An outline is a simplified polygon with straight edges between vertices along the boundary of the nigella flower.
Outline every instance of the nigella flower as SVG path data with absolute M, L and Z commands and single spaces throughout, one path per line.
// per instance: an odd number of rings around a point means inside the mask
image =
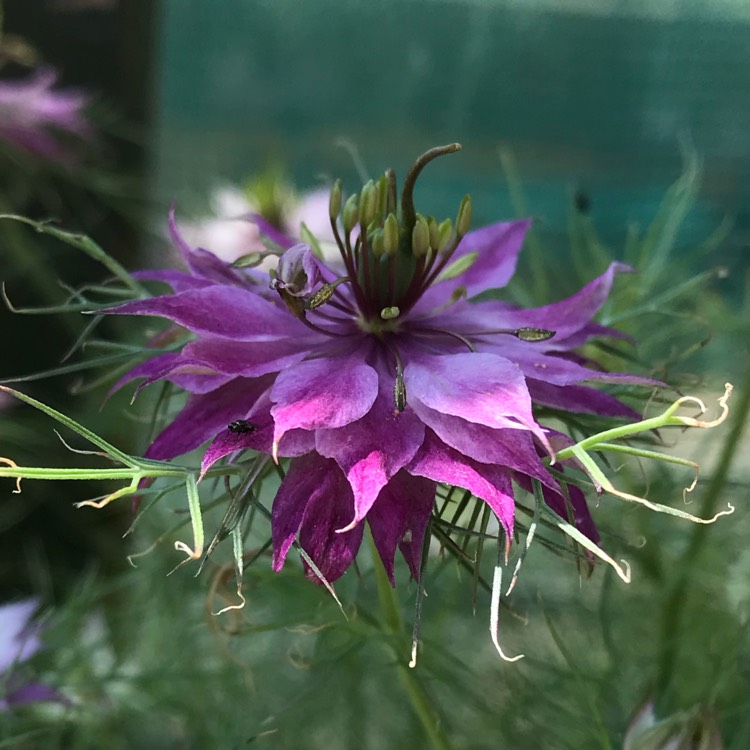
M 53 689 L 41 683 L 23 680 L 16 668 L 39 651 L 41 644 L 39 637 L 39 627 L 30 620 L 39 603 L 34 598 L 0 606 L 0 711 L 24 704 L 42 701 L 61 700 L 61 696 Z
M 0 81 L 0 137 L 14 147 L 52 161 L 67 163 L 71 157 L 69 146 L 64 140 L 65 136 L 85 137 L 91 134 L 91 127 L 83 111 L 90 98 L 84 93 L 75 89 L 54 89 L 58 74 L 50 68 L 44 68 L 23 79 Z
M 513 274 L 530 221 L 498 223 L 470 232 L 471 204 L 468 196 L 462 201 L 455 221 L 439 221 L 416 212 L 412 198 L 416 179 L 428 161 L 461 148 L 456 144 L 430 150 L 416 161 L 406 177 L 399 200 L 393 171 L 344 201 L 340 183 L 335 184 L 330 197 L 331 228 L 340 253 L 339 264 L 325 263 L 306 244 L 292 244 L 280 259 L 270 286 L 257 269 L 231 268 L 204 250 L 193 250 L 182 240 L 171 217 L 172 231 L 188 270 L 141 273 L 139 277 L 171 284 L 172 294 L 133 301 L 108 312 L 163 317 L 186 329 L 192 338 L 178 351 L 158 354 L 135 368 L 120 383 L 145 377 L 144 385 L 165 379 L 190 392 L 185 406 L 149 447 L 147 457 L 168 460 L 209 442 L 201 463 L 204 472 L 221 458 L 251 449 L 279 460 L 286 471 L 272 506 L 273 568 L 280 570 L 295 539 L 320 571 L 308 570 L 308 576 L 341 577 L 355 558 L 367 523 L 392 583 L 397 547 L 417 578 L 424 540 L 439 485 L 463 488 L 490 507 L 509 541 L 513 538 L 516 486 L 527 490 L 538 481 L 548 506 L 595 541 L 598 537 L 580 489 L 562 485 L 546 468 L 565 437 L 538 424 L 533 404 L 618 417 L 635 416 L 627 406 L 586 382 L 647 383 L 646 379 L 592 369 L 574 350 L 592 337 L 615 333 L 591 321 L 622 267 L 615 264 L 572 297 L 536 309 L 521 309 L 501 301 L 468 302 L 484 290 L 503 287 Z

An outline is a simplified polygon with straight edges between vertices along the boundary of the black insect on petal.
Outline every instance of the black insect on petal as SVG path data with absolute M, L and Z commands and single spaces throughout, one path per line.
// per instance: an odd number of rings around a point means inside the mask
M 235 433 L 242 434 L 252 433 L 257 427 L 256 425 L 245 419 L 239 419 L 228 424 L 227 429 Z

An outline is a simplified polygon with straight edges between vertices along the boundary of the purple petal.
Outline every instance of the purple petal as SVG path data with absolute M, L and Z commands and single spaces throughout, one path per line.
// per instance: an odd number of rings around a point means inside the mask
M 308 352 L 306 348 L 301 348 L 296 338 L 281 338 L 259 344 L 255 342 L 229 342 L 225 339 L 221 339 L 205 337 L 189 343 L 183 348 L 183 356 L 188 360 L 195 360 L 203 363 L 218 372 L 237 376 L 252 377 L 279 371 L 290 366 L 295 365 L 307 356 Z
M 364 416 L 372 407 L 378 392 L 378 377 L 376 371 L 357 356 L 347 357 L 313 359 L 281 372 L 278 376 L 271 392 L 271 400 L 276 403 L 271 410 L 275 423 L 274 443 L 278 443 L 284 433 L 294 428 L 313 429 L 342 427 Z
M 138 280 L 159 282 L 166 284 L 172 288 L 172 291 L 176 293 L 192 289 L 204 288 L 216 284 L 213 281 L 192 275 L 183 271 L 171 269 L 164 269 L 162 270 L 147 270 L 134 272 L 132 276 Z
M 656 387 L 663 386 L 662 382 L 647 377 L 624 373 L 606 372 L 585 367 L 569 357 L 556 354 L 547 354 L 535 347 L 533 343 L 514 340 L 504 345 L 494 343 L 488 347 L 489 351 L 500 355 L 518 366 L 526 377 L 557 385 L 565 386 L 587 381 L 593 381 Z
M 446 356 L 423 356 L 410 362 L 405 369 L 405 381 L 408 403 L 415 399 L 436 412 L 456 416 L 468 421 L 494 428 L 527 429 L 544 441 L 544 434 L 533 418 L 530 399 L 523 375 L 518 367 L 503 357 L 487 353 L 462 353 Z
M 415 580 L 419 580 L 423 540 L 434 502 L 436 486 L 434 482 L 400 470 L 382 490 L 367 516 L 375 544 L 392 585 L 395 585 L 394 575 L 395 550 L 398 545 L 408 565 Z
M 212 465 L 221 458 L 239 451 L 248 450 L 253 450 L 270 455 L 272 451 L 273 425 L 270 419 L 264 426 L 260 426 L 251 433 L 237 433 L 227 429 L 218 434 L 204 454 L 201 464 L 200 480 Z M 309 431 L 301 430 L 292 430 L 284 435 L 279 444 L 277 455 L 281 457 L 295 457 L 311 452 L 315 447 L 315 434 Z M 251 411 L 249 421 L 255 424 Z
M 466 296 L 470 298 L 488 289 L 504 287 L 514 274 L 518 256 L 531 223 L 530 219 L 510 222 L 496 223 L 468 233 L 461 241 L 452 258 L 453 262 L 472 252 L 478 252 L 478 257 L 471 267 L 458 277 L 444 281 L 432 286 L 423 296 L 415 307 L 415 311 L 425 311 L 436 307 L 448 301 L 453 291 L 460 287 L 466 288 Z
M 212 369 L 206 369 L 204 365 L 201 373 L 202 362 L 184 360 L 181 352 L 170 352 L 152 357 L 135 367 L 118 380 L 116 384 L 110 389 L 109 394 L 114 393 L 132 380 L 142 377 L 146 379 L 136 388 L 136 395 L 145 387 L 161 379 L 166 379 L 191 393 L 201 394 L 213 391 L 230 381 L 233 376 L 218 374 Z
M 383 366 L 379 370 L 379 388 L 378 395 L 371 409 L 360 419 L 340 428 L 318 430 L 316 434 L 316 444 L 318 452 L 327 457 L 334 458 L 346 475 L 353 491 L 355 512 L 348 524 L 348 528 L 355 526 L 365 517 L 381 491 L 391 478 L 413 458 L 424 437 L 424 425 L 412 411 L 395 412 L 393 397 L 393 377 Z
M 266 341 L 297 334 L 303 347 L 307 341 L 319 338 L 281 308 L 253 293 L 238 287 L 213 285 L 209 287 L 135 301 L 101 311 L 110 314 L 143 315 L 165 317 L 195 332 L 241 341 Z
M 297 240 L 292 238 L 276 227 L 259 214 L 249 214 L 248 219 L 256 224 L 260 230 L 262 234 L 269 238 L 273 242 L 283 248 L 288 249 L 297 244 Z
M 576 485 L 566 484 L 567 496 L 560 491 L 552 490 L 546 487 L 542 487 L 544 502 L 562 519 L 573 524 L 581 532 L 595 543 L 599 544 L 600 538 L 598 531 L 591 515 L 583 492 Z M 519 485 L 529 492 L 533 492 L 532 482 L 526 477 L 516 475 L 516 479 Z
M 462 333 L 477 332 L 485 330 L 508 329 L 512 330 L 522 327 L 542 328 L 556 331 L 556 338 L 564 339 L 572 335 L 588 324 L 606 300 L 610 292 L 615 275 L 620 272 L 629 272 L 633 270 L 624 264 L 615 262 L 600 276 L 588 283 L 574 295 L 561 301 L 537 308 L 524 309 L 511 307 L 505 302 L 491 301 L 479 302 L 472 305 L 465 305 L 455 311 L 450 310 L 430 320 L 432 324 Z
M 31 703 L 52 701 L 64 703 L 70 703 L 59 691 L 41 683 L 34 682 L 23 686 L 8 693 L 5 698 L 5 702 L 7 706 L 11 707 L 23 705 Z
M 515 504 L 509 472 L 505 467 L 480 463 L 461 454 L 440 441 L 434 433 L 427 429 L 424 444 L 415 458 L 407 468 L 409 473 L 450 485 L 464 488 L 488 504 L 504 528 L 508 539 L 512 539 Z
M 209 394 L 190 396 L 184 408 L 158 436 L 146 452 L 146 457 L 159 460 L 167 460 L 195 449 L 226 428 L 227 424 L 234 420 L 243 418 L 268 387 L 272 379 L 265 377 L 254 379 L 237 378 Z
M 622 417 L 636 421 L 641 419 L 641 415 L 636 411 L 609 394 L 588 386 L 571 385 L 567 386 L 558 386 L 528 377 L 527 384 L 532 400 L 536 403 L 558 409 L 574 412 L 590 413 L 614 417 Z
M 299 530 L 300 545 L 318 567 L 328 581 L 333 581 L 342 575 L 353 561 L 361 542 L 363 530 L 362 524 L 347 533 L 336 533 L 352 515 L 353 499 L 347 480 L 334 461 L 323 458 L 314 452 L 292 461 L 290 468 L 277 493 L 272 509 L 273 569 L 279 572 Z M 320 581 L 312 571 L 308 571 L 308 577 L 315 581 Z
M 235 285 L 244 285 L 245 281 L 241 272 L 235 269 L 212 253 L 202 248 L 192 249 L 180 234 L 176 223 L 174 206 L 172 206 L 169 213 L 169 230 L 171 238 L 178 248 L 187 267 L 193 275 L 224 284 Z

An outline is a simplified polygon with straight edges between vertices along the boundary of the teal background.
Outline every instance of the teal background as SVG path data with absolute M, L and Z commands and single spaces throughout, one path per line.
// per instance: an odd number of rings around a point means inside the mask
M 488 221 L 513 212 L 497 154 L 499 145 L 512 149 L 526 191 L 529 211 L 541 217 L 548 232 L 555 234 L 565 220 L 568 191 L 582 188 L 591 199 L 592 211 L 603 237 L 614 241 L 630 222 L 648 223 L 664 190 L 681 171 L 680 140 L 691 143 L 705 162 L 701 202 L 686 227 L 691 233 L 707 232 L 729 213 L 740 230 L 725 249 L 731 260 L 744 242 L 743 233 L 749 221 L 750 105 L 750 5 L 742 2 L 543 2 L 400 0 L 369 2 L 222 0 L 165 0 L 160 61 L 156 196 L 163 202 L 204 194 L 219 179 L 240 180 L 273 160 L 283 160 L 301 187 L 314 185 L 319 175 L 341 175 L 353 190 L 359 181 L 348 154 L 334 143 L 342 135 L 355 144 L 372 174 L 392 165 L 402 177 L 412 158 L 434 144 L 459 140 L 465 152 L 430 167 L 419 194 L 431 213 L 452 212 L 463 191 L 473 192 L 477 221 Z

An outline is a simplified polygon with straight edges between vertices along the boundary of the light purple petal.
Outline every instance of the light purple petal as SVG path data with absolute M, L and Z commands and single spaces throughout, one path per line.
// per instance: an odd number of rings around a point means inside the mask
M 503 357 L 487 353 L 467 353 L 444 356 L 423 356 L 408 363 L 405 369 L 405 382 L 408 402 L 417 399 L 425 406 L 437 412 L 451 415 L 493 428 L 528 429 L 544 441 L 544 434 L 533 418 L 530 399 L 523 375 L 518 367 Z
M 429 320 L 431 324 L 461 333 L 478 332 L 484 330 L 509 329 L 513 330 L 523 327 L 543 328 L 556 331 L 556 338 L 563 339 L 574 334 L 590 322 L 608 297 L 615 275 L 620 272 L 633 271 L 629 266 L 615 262 L 600 276 L 590 282 L 569 298 L 542 307 L 525 309 L 510 307 L 506 302 L 488 301 L 463 306 L 455 311 L 451 309 Z
M 508 539 L 512 539 L 515 504 L 509 471 L 505 467 L 479 463 L 444 444 L 435 434 L 428 430 L 422 447 L 415 458 L 406 469 L 409 473 L 443 483 L 464 488 L 488 504 L 504 528 Z
M 252 379 L 239 378 L 206 395 L 190 395 L 184 408 L 157 437 L 146 452 L 146 457 L 159 460 L 167 460 L 191 451 L 224 430 L 230 422 L 244 417 L 270 384 L 270 377 Z
M 298 335 L 301 347 L 312 337 L 313 341 L 319 338 L 281 308 L 257 295 L 238 287 L 214 285 L 200 289 L 189 290 L 172 295 L 167 295 L 138 300 L 101 311 L 109 314 L 140 315 L 164 317 L 195 332 L 240 341 L 271 341 L 278 337 Z
M 6 671 L 15 663 L 23 662 L 35 654 L 40 649 L 40 641 L 38 635 L 38 627 L 31 622 L 31 618 L 39 605 L 38 599 L 33 598 L 24 600 L 0 606 L 0 674 Z
M 530 219 L 517 221 L 496 223 L 468 233 L 461 241 L 451 260 L 453 262 L 472 252 L 478 252 L 478 257 L 471 267 L 460 276 L 439 283 L 430 288 L 415 307 L 415 312 L 428 310 L 439 306 L 448 301 L 453 291 L 459 287 L 466 289 L 466 296 L 470 298 L 488 289 L 504 287 L 514 274 L 518 256 L 531 223 Z
M 412 411 L 396 412 L 393 395 L 394 374 L 389 373 L 384 365 L 379 370 L 379 390 L 377 398 L 371 409 L 360 419 L 340 428 L 318 430 L 316 434 L 316 445 L 319 453 L 335 459 L 348 478 L 354 495 L 355 516 L 349 520 L 348 526 L 353 527 L 365 517 L 382 489 L 395 474 L 413 458 L 424 437 L 424 425 Z
M 271 392 L 271 399 L 275 404 L 271 410 L 275 423 L 274 443 L 278 443 L 284 433 L 294 428 L 313 429 L 342 427 L 364 416 L 372 407 L 378 392 L 378 377 L 376 371 L 357 356 L 313 359 L 281 372 L 278 376 Z
M 436 487 L 435 482 L 424 478 L 412 475 L 404 471 L 399 471 L 381 491 L 376 501 L 367 515 L 374 541 L 390 581 L 395 586 L 394 571 L 395 552 L 397 545 L 402 553 L 415 580 L 419 580 L 423 540 L 434 502 Z

